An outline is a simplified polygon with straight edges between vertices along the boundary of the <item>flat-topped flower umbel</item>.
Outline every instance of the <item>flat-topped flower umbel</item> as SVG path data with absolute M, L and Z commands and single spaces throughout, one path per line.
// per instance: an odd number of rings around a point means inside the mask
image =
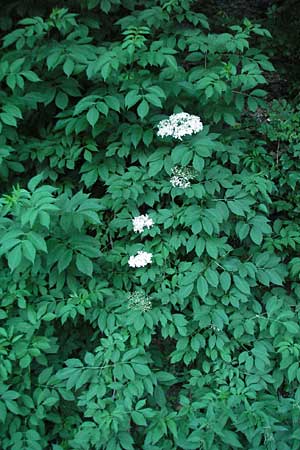
M 132 221 L 134 229 L 134 232 L 138 232 L 141 233 L 143 232 L 145 227 L 149 229 L 150 228 L 151 228 L 154 224 L 153 220 L 146 214 L 147 215 L 142 215 L 135 217 Z
M 157 135 L 161 137 L 170 136 L 180 140 L 185 136 L 194 134 L 202 131 L 203 127 L 200 117 L 194 115 L 190 115 L 189 113 L 182 112 L 175 114 L 171 115 L 168 119 L 163 120 L 159 122 Z
M 145 312 L 151 310 L 152 306 L 152 304 L 150 300 L 149 301 L 149 297 L 142 292 L 134 291 L 136 292 L 134 292 L 128 296 L 128 308 L 134 310 L 139 310 Z
M 193 172 L 190 168 L 186 167 L 181 168 L 177 166 L 175 166 L 172 170 L 172 176 L 170 179 L 170 183 L 171 183 L 173 187 L 178 187 L 184 189 L 191 186 L 190 180 L 194 178 L 194 176 Z
M 130 256 L 128 263 L 130 267 L 143 267 L 147 265 L 147 264 L 151 264 L 152 260 L 152 253 L 150 253 L 142 251 L 138 251 L 137 255 L 133 256 Z

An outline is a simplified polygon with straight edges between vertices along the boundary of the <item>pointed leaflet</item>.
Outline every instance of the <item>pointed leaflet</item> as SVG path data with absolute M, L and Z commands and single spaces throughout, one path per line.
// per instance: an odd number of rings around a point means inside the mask
M 92 276 L 93 268 L 93 264 L 91 260 L 85 256 L 81 254 L 77 254 L 76 259 L 76 266 L 80 272 L 81 272 L 89 276 Z
M 11 272 L 17 268 L 20 265 L 22 258 L 21 243 L 15 247 L 14 248 L 13 250 L 9 252 L 7 257 L 8 261 L 9 269 L 10 267 Z
M 99 111 L 94 107 L 88 111 L 88 112 L 86 116 L 87 120 L 92 127 L 94 127 L 99 118 Z

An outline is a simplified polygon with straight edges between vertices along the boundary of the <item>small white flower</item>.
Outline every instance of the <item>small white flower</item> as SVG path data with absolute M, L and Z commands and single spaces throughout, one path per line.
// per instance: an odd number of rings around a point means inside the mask
M 194 175 L 191 169 L 187 167 L 181 168 L 177 166 L 176 166 L 172 169 L 172 172 L 173 176 L 171 177 L 170 182 L 171 183 L 173 187 L 178 187 L 184 189 L 191 186 L 190 179 L 194 179 Z
M 157 135 L 161 137 L 170 136 L 176 139 L 182 140 L 182 136 L 191 135 L 202 131 L 203 127 L 200 117 L 183 112 L 181 113 L 173 114 L 167 119 L 160 121 L 158 125 L 158 130 Z
M 128 296 L 128 308 L 134 310 L 139 310 L 144 312 L 152 309 L 152 304 L 148 296 L 146 296 L 143 292 L 135 291 L 133 293 Z
M 147 264 L 151 264 L 152 260 L 152 253 L 150 253 L 142 251 L 138 251 L 137 255 L 133 256 L 130 256 L 128 263 L 130 267 L 143 267 L 147 265 Z
M 143 215 L 135 217 L 132 221 L 134 229 L 134 232 L 138 232 L 141 233 L 143 232 L 145 227 L 148 229 L 152 227 L 154 224 L 153 220 L 146 214 L 147 215 Z
M 185 188 L 190 187 L 191 182 L 184 178 L 176 176 L 172 176 L 174 177 L 171 177 L 170 182 L 171 183 L 173 187 L 177 187 L 185 189 Z

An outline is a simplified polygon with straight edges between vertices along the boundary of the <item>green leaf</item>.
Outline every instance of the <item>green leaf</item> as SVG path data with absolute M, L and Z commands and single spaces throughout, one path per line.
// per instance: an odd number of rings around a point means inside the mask
M 19 364 L 21 368 L 25 368 L 29 366 L 31 362 L 31 358 L 29 354 L 26 355 L 20 359 Z
M 227 272 L 222 272 L 220 276 L 220 282 L 221 286 L 226 293 L 229 289 L 231 285 L 231 277 L 229 273 Z
M 219 258 L 218 257 L 218 247 L 216 243 L 213 239 L 208 239 L 206 242 L 206 250 L 209 256 L 215 259 Z
M 169 66 L 176 72 L 178 69 L 177 61 L 175 57 L 172 55 L 165 55 L 165 59 Z
M 134 423 L 141 426 L 147 426 L 147 422 L 142 413 L 137 411 L 132 411 L 131 416 Z
M 15 245 L 14 249 L 9 252 L 7 256 L 9 268 L 10 268 L 11 272 L 15 270 L 20 264 L 22 259 L 22 255 L 21 244 L 20 244 L 16 246 Z
M 281 275 L 274 269 L 270 270 L 269 270 L 268 274 L 271 282 L 276 285 L 278 285 L 282 286 L 283 284 L 283 279 Z
M 263 239 L 263 235 L 261 231 L 258 227 L 252 227 L 250 231 L 250 235 L 251 239 L 255 244 L 259 245 L 261 244 Z
M 15 86 L 16 88 L 17 79 L 17 75 L 13 74 L 9 74 L 6 79 L 7 84 L 14 92 Z
M 178 164 L 183 159 L 185 154 L 188 152 L 189 152 L 189 148 L 185 145 L 183 144 L 182 144 L 175 146 L 172 150 L 171 157 L 174 164 Z M 190 152 L 191 154 L 192 156 L 192 152 Z
M 141 349 L 139 348 L 133 348 L 135 349 L 131 349 L 125 352 L 122 357 L 122 362 L 125 362 L 130 360 L 141 353 Z
M 45 241 L 43 237 L 36 233 L 37 232 L 30 231 L 27 235 L 28 239 L 34 246 L 37 250 L 40 250 L 46 253 L 47 253 L 47 246 Z
M 14 401 L 7 400 L 5 403 L 6 403 L 6 406 L 9 411 L 16 415 L 19 415 L 20 413 L 20 411 L 17 403 Z
M 298 324 L 294 322 L 290 321 L 288 322 L 284 322 L 284 324 L 288 332 L 292 334 L 298 334 L 300 330 L 300 328 Z
M 118 438 L 123 449 L 128 450 L 132 450 L 135 448 L 133 447 L 134 441 L 132 437 L 129 433 L 130 432 L 119 432 L 118 434 Z M 103 2 L 103 0 L 102 0 L 102 4 Z
M 133 144 L 136 149 L 137 147 L 142 138 L 143 131 L 141 127 L 135 126 L 131 135 L 131 141 Z
M 18 107 L 11 103 L 7 103 L 3 105 L 3 111 L 8 113 L 12 115 L 17 118 L 22 118 L 22 112 Z
M 35 176 L 36 177 L 31 178 L 27 185 L 29 190 L 33 192 L 41 181 L 43 180 L 45 174 L 41 173 Z
M 249 96 L 247 100 L 248 107 L 251 112 L 255 112 L 257 110 L 258 106 L 257 102 L 253 97 Z
M 154 134 L 152 129 L 148 129 L 150 130 L 146 130 L 143 134 L 143 137 L 142 137 L 144 144 L 148 147 L 149 147 L 153 140 L 153 134 Z
M 3 423 L 5 423 L 7 415 L 7 412 L 5 404 L 1 401 L 0 402 L 0 421 Z
M 33 82 L 37 82 L 41 81 L 37 74 L 32 71 L 23 71 L 22 74 L 27 80 Z
M 1 113 L 0 114 L 0 118 L 2 121 L 4 123 L 8 125 L 16 127 L 17 126 L 17 122 L 14 116 L 8 113 L 3 113 L 5 112 Z
M 106 103 L 102 102 L 97 102 L 97 105 L 96 106 L 99 112 L 100 112 L 104 115 L 107 116 L 109 111 L 108 106 L 107 107 Z
M 133 106 L 142 98 L 141 95 L 139 95 L 137 90 L 133 90 L 129 92 L 128 92 L 126 96 L 125 97 L 125 106 L 128 110 L 129 109 Z
M 62 110 L 63 110 L 68 106 L 69 98 L 64 92 L 59 91 L 56 96 L 55 98 L 55 102 L 56 106 Z
M 87 275 L 91 277 L 93 272 L 93 264 L 91 260 L 87 257 L 81 254 L 77 254 L 76 257 L 76 266 L 80 272 Z
M 202 299 L 205 299 L 208 293 L 209 287 L 208 289 L 208 284 L 206 280 L 203 276 L 200 276 L 197 281 L 197 291 L 199 295 Z
M 166 98 L 166 95 L 164 91 L 158 86 L 151 86 L 147 88 L 147 91 L 154 94 L 158 97 L 161 98 Z
M 203 238 L 198 238 L 196 243 L 195 250 L 198 257 L 200 257 L 203 253 L 205 248 L 206 242 Z
M 245 99 L 243 94 L 237 94 L 235 98 L 235 104 L 238 110 L 241 112 L 243 111 L 245 102 Z
M 118 98 L 114 96 L 106 96 L 105 99 L 106 104 L 112 109 L 119 112 L 120 110 L 120 102 Z
M 108 0 L 101 0 L 101 10 L 107 14 L 110 11 L 111 7 L 111 2 Z M 99 1 L 97 1 L 96 3 L 98 6 Z
M 56 319 L 56 315 L 53 313 L 47 313 L 47 315 L 46 313 L 44 317 L 43 315 L 43 320 L 46 321 L 51 321 L 55 319 Z
M 162 384 L 168 384 L 166 385 L 175 384 L 176 382 L 176 377 L 172 374 L 168 372 L 160 371 L 156 373 L 157 380 Z
M 291 382 L 297 377 L 297 372 L 299 367 L 299 363 L 298 362 L 294 362 L 289 368 L 287 373 L 288 377 L 288 381 Z
M 164 162 L 163 159 L 162 159 L 151 163 L 150 164 L 148 172 L 149 177 L 153 177 L 154 176 L 162 170 Z
M 226 123 L 231 126 L 235 126 L 236 122 L 235 118 L 232 114 L 228 113 L 224 113 L 224 119 L 225 123 Z
M 193 166 L 198 172 L 202 172 L 205 162 L 204 164 L 204 159 L 197 155 L 195 155 L 193 159 Z
M 224 443 L 228 444 L 234 447 L 235 448 L 243 448 L 243 446 L 238 439 L 237 434 L 231 431 L 225 429 L 220 433 L 220 437 Z
M 173 314 L 172 317 L 174 322 L 177 328 L 178 327 L 183 327 L 187 325 L 188 323 L 186 319 L 183 314 Z
M 99 118 L 99 111 L 95 108 L 97 107 L 92 107 L 88 112 L 86 116 L 87 120 L 92 127 L 94 127 L 97 122 Z
M 236 231 L 238 236 L 240 240 L 244 240 L 248 235 L 250 230 L 250 228 L 249 224 L 245 223 L 242 223 L 240 222 L 236 225 L 240 225 L 236 227 Z
M 153 94 L 146 94 L 145 97 L 146 100 L 153 105 L 157 107 L 162 108 L 162 104 L 160 98 Z
M 205 232 L 210 236 L 212 236 L 214 230 L 212 222 L 206 217 L 205 216 L 202 220 L 202 225 Z
M 72 259 L 73 253 L 71 249 L 67 249 L 61 256 L 58 263 L 58 272 L 60 273 L 64 271 L 70 264 Z M 84 273 L 86 273 L 85 271 Z
M 22 243 L 23 256 L 33 264 L 35 260 L 36 252 L 36 250 L 30 240 L 24 240 Z
M 300 429 L 296 429 L 292 435 L 291 438 L 294 439 L 300 440 Z
M 268 93 L 267 91 L 260 89 L 256 89 L 252 91 L 251 94 L 252 95 L 256 96 L 257 97 L 265 97 Z
M 235 285 L 242 293 L 246 294 L 250 294 L 250 289 L 249 285 L 246 281 L 246 280 L 237 275 L 233 275 L 233 281 Z
M 228 201 L 228 203 L 227 203 L 230 210 L 235 214 L 240 216 L 244 216 L 245 214 L 243 209 L 238 201 Z
M 188 297 L 191 293 L 193 290 L 193 284 L 189 284 L 191 285 L 184 286 L 180 288 L 178 292 L 178 296 L 183 299 Z
M 217 287 L 219 283 L 219 276 L 217 271 L 210 268 L 209 268 L 205 271 L 204 276 L 205 274 L 205 278 L 210 285 L 214 287 Z
M 63 66 L 63 70 L 64 72 L 68 77 L 73 73 L 75 65 L 73 60 L 72 59 L 68 57 L 65 62 Z
M 146 117 L 149 111 L 149 105 L 147 101 L 146 100 L 142 100 L 142 101 L 139 105 L 137 109 L 138 116 L 142 119 Z
M 139 364 L 133 363 L 132 366 L 133 370 L 138 374 L 144 376 L 150 375 L 151 373 L 150 369 L 145 365 L 143 364 Z
M 14 400 L 20 397 L 20 395 L 19 393 L 15 391 L 10 390 L 5 392 L 2 395 L 2 399 L 5 400 Z

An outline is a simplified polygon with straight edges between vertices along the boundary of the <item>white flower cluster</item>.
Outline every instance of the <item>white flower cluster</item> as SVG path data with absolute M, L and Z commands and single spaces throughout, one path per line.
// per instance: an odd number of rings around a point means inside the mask
M 142 251 L 138 251 L 136 256 L 130 256 L 128 263 L 130 267 L 144 267 L 148 264 L 151 264 L 152 260 L 152 253 L 150 253 Z
M 128 307 L 129 309 L 143 311 L 143 312 L 148 311 L 152 309 L 152 304 L 148 296 L 147 296 L 142 292 L 134 291 L 136 292 L 134 292 L 128 296 Z
M 171 183 L 173 187 L 178 187 L 184 189 L 190 186 L 191 185 L 190 180 L 194 178 L 193 172 L 188 168 L 181 168 L 177 166 L 175 166 L 172 170 L 172 174 L 173 174 L 170 180 L 170 184 Z
M 168 119 L 163 120 L 159 122 L 157 135 L 161 137 L 170 136 L 176 139 L 182 140 L 182 136 L 191 135 L 202 131 L 203 127 L 200 117 L 194 115 L 190 115 L 189 113 L 182 112 L 175 114 L 171 115 Z
M 142 215 L 135 217 L 132 221 L 134 229 L 134 232 L 138 232 L 141 233 L 143 232 L 145 227 L 149 229 L 150 228 L 151 228 L 154 224 L 153 220 L 146 214 L 147 215 Z

